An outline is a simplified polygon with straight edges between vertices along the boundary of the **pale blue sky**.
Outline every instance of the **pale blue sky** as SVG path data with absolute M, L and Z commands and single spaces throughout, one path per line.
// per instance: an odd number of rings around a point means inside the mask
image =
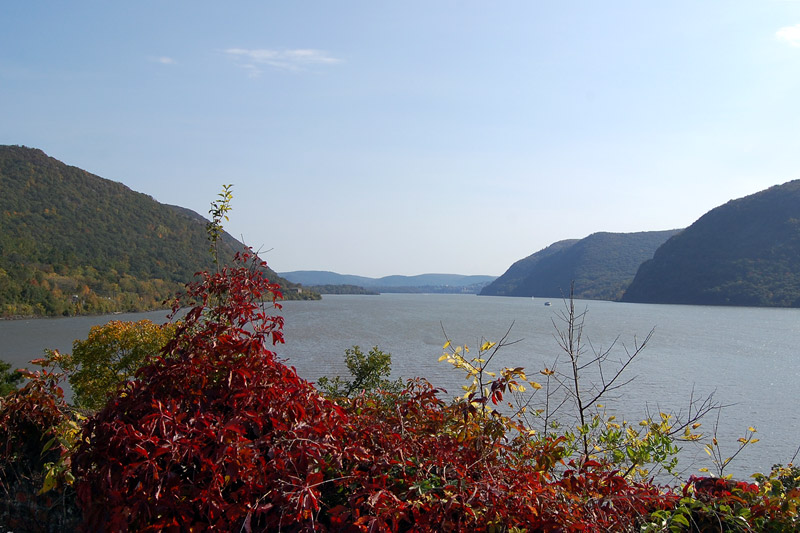
M 500 275 L 513 262 L 556 241 L 603 231 L 625 232 L 685 227 L 719 204 L 800 177 L 800 1 L 721 1 L 501 2 L 452 1 L 342 2 L 100 2 L 2 2 L 0 15 L 0 143 L 39 147 L 51 156 L 170 203 L 205 213 L 224 183 L 234 183 L 233 211 L 227 229 L 254 247 L 271 250 L 263 256 L 278 271 L 317 269 L 372 276 L 434 272 Z

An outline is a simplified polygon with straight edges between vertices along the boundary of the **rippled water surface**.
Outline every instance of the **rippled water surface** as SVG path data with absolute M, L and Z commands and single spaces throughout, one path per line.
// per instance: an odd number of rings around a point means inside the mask
M 611 359 L 617 359 L 655 328 L 651 342 L 629 369 L 627 376 L 636 378 L 605 403 L 617 413 L 634 421 L 648 409 L 677 410 L 686 407 L 690 396 L 701 397 L 713 392 L 717 401 L 730 405 L 721 412 L 718 438 L 733 453 L 736 439 L 743 436 L 748 426 L 756 426 L 761 441 L 747 450 L 729 469 L 736 475 L 744 475 L 790 461 L 800 443 L 800 417 L 795 406 L 800 392 L 800 310 L 630 304 L 595 301 L 577 301 L 577 310 L 586 312 L 584 340 L 588 348 L 603 350 L 616 342 Z M 465 295 L 388 295 L 374 296 L 328 296 L 317 302 L 285 302 L 284 307 L 286 344 L 276 350 L 304 377 L 313 381 L 323 375 L 347 374 L 343 362 L 344 349 L 356 344 L 365 349 L 375 345 L 392 354 L 394 375 L 404 377 L 421 376 L 448 391 L 448 396 L 457 394 L 465 380 L 447 364 L 438 361 L 446 335 L 456 344 L 478 345 L 482 338 L 497 340 L 511 328 L 510 340 L 521 340 L 498 354 L 497 365 L 524 366 L 532 374 L 553 363 L 560 351 L 553 334 L 564 304 L 554 299 L 549 307 L 540 299 L 484 297 Z M 44 347 L 70 351 L 72 340 L 85 337 L 90 327 L 113 319 L 162 321 L 164 312 L 142 314 L 0 322 L 0 358 L 19 366 L 42 354 Z M 690 446 L 681 458 L 690 472 L 709 465 L 705 454 Z M 715 418 L 706 419 L 703 428 L 713 430 Z

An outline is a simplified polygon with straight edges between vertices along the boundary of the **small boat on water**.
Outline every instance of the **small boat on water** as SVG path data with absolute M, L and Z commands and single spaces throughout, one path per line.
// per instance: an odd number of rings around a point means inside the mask
M 551 302 L 550 301 L 546 301 L 544 304 L 544 306 L 551 306 Z

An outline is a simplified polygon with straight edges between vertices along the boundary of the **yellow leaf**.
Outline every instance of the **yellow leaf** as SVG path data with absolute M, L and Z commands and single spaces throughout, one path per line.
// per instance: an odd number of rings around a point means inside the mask
M 45 493 L 51 490 L 56 486 L 57 482 L 57 478 L 53 469 L 52 462 L 47 464 L 51 467 L 47 471 L 44 482 L 42 487 L 38 493 L 40 495 Z
M 437 360 L 440 362 L 446 360 L 449 356 L 448 354 L 444 354 Z
M 535 389 L 537 390 L 542 388 L 542 385 L 536 382 L 531 381 L 527 382 Z
M 709 472 L 709 469 L 705 467 L 703 467 L 698 470 L 701 472 Z
M 444 344 L 442 349 L 444 350 L 450 347 L 451 345 L 451 341 L 449 340 Z
M 752 427 L 748 427 L 748 431 L 755 433 L 756 431 L 756 429 L 751 426 Z
M 695 423 L 692 425 L 692 429 L 696 429 L 700 427 L 702 424 L 698 422 L 699 423 Z

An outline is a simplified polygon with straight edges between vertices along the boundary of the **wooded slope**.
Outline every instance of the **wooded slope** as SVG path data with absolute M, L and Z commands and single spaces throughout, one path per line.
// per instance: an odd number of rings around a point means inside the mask
M 624 296 L 623 301 L 634 302 L 758 306 L 800 307 L 800 180 L 795 180 L 727 203 L 708 212 L 688 228 L 662 245 L 651 260 L 643 264 Z
M 17 146 L 0 146 L 0 316 L 25 315 L 60 315 L 153 309 L 169 298 L 198 271 L 213 268 L 203 217 L 187 209 L 158 203 L 151 196 L 133 191 L 122 184 L 102 178 L 49 157 L 40 150 Z M 226 259 L 243 246 L 227 234 L 220 245 L 220 259 Z M 271 271 L 268 275 L 277 280 L 277 275 Z
M 576 298 L 618 300 L 633 278 L 640 264 L 651 257 L 658 247 L 679 230 L 650 232 L 624 233 L 598 232 L 583 239 L 560 241 L 515 263 L 501 276 L 481 291 L 481 295 L 517 296 L 558 298 L 569 295 L 570 285 L 574 280 L 574 294 Z

